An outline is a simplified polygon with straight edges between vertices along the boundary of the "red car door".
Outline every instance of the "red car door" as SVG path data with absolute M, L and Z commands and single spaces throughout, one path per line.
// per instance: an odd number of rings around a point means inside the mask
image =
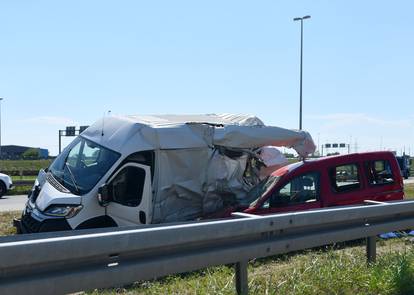
M 258 204 L 255 208 L 251 208 L 247 212 L 261 215 L 284 212 L 297 211 L 320 208 L 321 207 L 320 188 L 320 182 L 321 178 L 319 172 L 306 172 L 286 181 L 282 184 L 277 186 L 269 192 L 262 202 Z
M 401 176 L 397 166 L 392 163 L 391 159 L 381 159 L 378 158 L 374 159 L 365 161 L 364 166 L 366 174 L 367 184 L 367 199 L 372 200 L 382 201 L 399 200 L 403 199 L 404 194 L 401 182 L 402 182 Z
M 357 161 L 350 163 L 343 163 L 328 167 L 328 180 L 330 187 L 328 191 L 329 192 L 325 199 L 325 206 L 337 206 L 357 204 L 361 204 L 367 198 L 365 180 L 361 164 Z

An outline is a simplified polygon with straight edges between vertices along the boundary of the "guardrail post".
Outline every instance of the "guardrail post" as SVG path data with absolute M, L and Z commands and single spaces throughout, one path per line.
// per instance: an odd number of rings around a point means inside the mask
M 376 260 L 376 236 L 370 236 L 372 237 L 367 237 L 366 249 L 367 255 L 367 262 L 370 263 L 374 263 Z
M 247 295 L 248 293 L 248 273 L 247 271 L 248 261 L 241 261 L 237 263 L 236 262 L 235 267 L 236 274 L 235 277 L 236 291 L 238 295 Z

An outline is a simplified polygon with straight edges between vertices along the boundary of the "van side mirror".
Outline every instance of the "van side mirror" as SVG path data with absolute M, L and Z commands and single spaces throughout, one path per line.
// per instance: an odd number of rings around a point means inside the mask
M 99 204 L 104 207 L 106 207 L 112 200 L 112 190 L 111 190 L 109 185 L 105 184 L 98 188 L 98 196 L 97 196 Z

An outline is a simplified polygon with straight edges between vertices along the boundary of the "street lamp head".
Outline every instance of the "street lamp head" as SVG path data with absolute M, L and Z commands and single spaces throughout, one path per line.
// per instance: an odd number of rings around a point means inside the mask
M 308 19 L 312 17 L 309 15 L 307 15 L 302 17 L 297 17 L 292 20 L 296 21 L 300 21 L 299 20 L 303 21 L 304 19 Z

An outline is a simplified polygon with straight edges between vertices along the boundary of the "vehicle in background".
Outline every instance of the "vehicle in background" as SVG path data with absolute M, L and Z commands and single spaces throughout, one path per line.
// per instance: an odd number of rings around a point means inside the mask
M 12 180 L 10 176 L 2 173 L 0 173 L 0 198 L 1 198 L 10 190 L 14 188 Z
M 403 181 L 397 161 L 393 153 L 389 152 L 369 152 L 319 158 L 304 161 L 291 164 L 279 169 L 265 179 L 248 193 L 257 196 L 256 200 L 250 204 L 242 206 L 229 208 L 223 212 L 210 216 L 210 218 L 225 217 L 231 216 L 233 212 L 239 212 L 262 215 L 274 213 L 297 211 L 337 206 L 364 204 L 365 200 L 378 201 L 389 201 L 400 200 L 404 199 Z
M 405 155 L 401 156 L 398 156 L 396 157 L 401 171 L 401 173 L 405 179 L 408 179 L 410 176 L 410 170 L 412 161 L 410 157 L 411 156 Z
M 253 116 L 224 114 L 222 115 L 204 115 L 120 116 L 106 116 L 88 128 L 69 145 L 54 161 L 46 171 L 41 171 L 30 194 L 21 218 L 14 221 L 17 231 L 22 233 L 162 223 L 193 220 L 235 204 L 249 203 L 258 197 L 247 194 L 265 175 L 260 173 L 264 163 L 259 156 L 271 152 L 262 149 L 268 146 L 284 146 L 295 149 L 298 154 L 304 157 L 314 152 L 315 146 L 308 132 L 263 125 L 261 120 Z

